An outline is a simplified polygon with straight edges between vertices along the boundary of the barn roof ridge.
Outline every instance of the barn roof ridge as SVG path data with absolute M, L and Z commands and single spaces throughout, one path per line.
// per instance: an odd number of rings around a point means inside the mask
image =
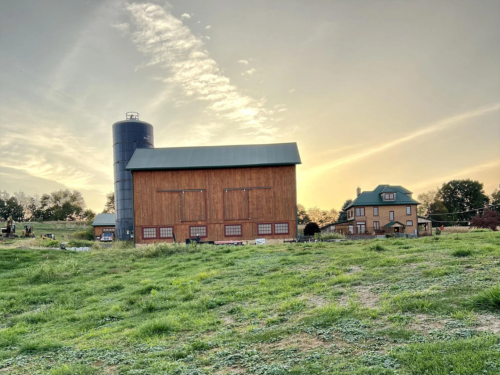
M 227 168 L 240 167 L 277 166 L 301 164 L 297 143 L 293 142 L 287 143 L 236 145 L 185 147 L 149 148 L 140 148 L 136 149 L 126 168 L 128 170 L 169 170 L 192 169 Z

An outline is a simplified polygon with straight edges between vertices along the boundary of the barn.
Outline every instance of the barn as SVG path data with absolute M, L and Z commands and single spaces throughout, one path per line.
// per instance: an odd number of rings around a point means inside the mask
M 94 231 L 94 240 L 98 240 L 102 237 L 102 233 L 106 232 L 110 232 L 115 233 L 116 217 L 116 213 L 100 213 L 96 215 L 96 216 L 92 224 Z
M 137 148 L 126 168 L 132 175 L 134 240 L 137 245 L 158 242 L 181 242 L 198 237 L 203 241 L 226 241 L 239 240 L 251 243 L 259 237 L 271 242 L 297 238 L 296 207 L 297 203 L 296 180 L 296 165 L 301 163 L 297 143 L 277 144 L 166 148 Z

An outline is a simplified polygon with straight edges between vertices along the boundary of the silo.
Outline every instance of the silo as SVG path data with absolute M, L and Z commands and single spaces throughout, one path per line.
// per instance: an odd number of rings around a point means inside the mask
M 133 229 L 133 207 L 132 184 L 132 174 L 125 169 L 133 154 L 137 148 L 154 148 L 153 125 L 139 120 L 139 114 L 136 112 L 126 112 L 126 120 L 117 122 L 113 124 L 113 142 L 114 164 L 115 197 L 116 219 L 116 239 L 121 240 L 130 240 Z

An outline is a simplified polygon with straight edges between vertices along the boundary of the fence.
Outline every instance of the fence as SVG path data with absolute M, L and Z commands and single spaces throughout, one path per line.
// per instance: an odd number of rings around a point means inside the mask
M 330 226 L 329 231 L 324 232 L 325 234 L 330 233 L 337 233 L 345 235 L 366 235 L 373 236 L 377 235 L 394 234 L 402 234 L 406 232 L 410 234 L 414 234 L 414 229 L 406 230 L 402 227 L 385 227 L 379 228 L 371 227 L 367 227 L 363 225 L 355 225 L 351 226 L 345 226 L 337 227 L 332 231 Z

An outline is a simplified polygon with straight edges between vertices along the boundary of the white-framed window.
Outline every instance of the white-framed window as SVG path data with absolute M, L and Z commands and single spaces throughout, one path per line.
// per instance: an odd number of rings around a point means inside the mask
M 356 216 L 365 216 L 365 208 L 363 207 L 357 207 L 355 213 L 356 211 Z
M 389 219 L 390 221 L 394 221 L 394 211 L 390 211 L 389 214 Z
M 407 220 L 406 222 L 406 226 L 413 226 L 413 221 L 411 220 Z
M 271 235 L 272 233 L 272 224 L 258 224 L 258 234 L 261 235 Z
M 160 238 L 173 238 L 173 227 L 161 227 L 159 228 L 160 234 Z
M 190 237 L 207 237 L 207 227 L 205 226 L 190 226 Z
M 365 234 L 366 230 L 366 223 L 364 222 L 357 222 L 356 224 L 357 234 Z
M 384 200 L 389 201 L 395 200 L 395 193 L 384 193 Z
M 411 215 L 411 206 L 406 206 L 406 213 L 407 215 Z
M 144 228 L 143 229 L 143 239 L 150 239 L 157 238 L 157 228 L 155 227 L 146 227 Z
M 277 234 L 288 234 L 289 232 L 289 227 L 288 223 L 275 223 L 274 226 L 274 233 Z
M 226 225 L 225 228 L 225 236 L 241 236 L 242 234 L 242 226 L 240 225 Z
M 102 232 L 115 232 L 115 229 L 113 228 L 104 228 L 103 227 Z
M 375 230 L 376 228 L 376 230 L 380 229 L 380 222 L 378 221 L 374 221 L 373 224 Z
M 379 208 L 377 207 L 373 207 L 373 214 L 374 216 L 378 216 L 379 214 Z

